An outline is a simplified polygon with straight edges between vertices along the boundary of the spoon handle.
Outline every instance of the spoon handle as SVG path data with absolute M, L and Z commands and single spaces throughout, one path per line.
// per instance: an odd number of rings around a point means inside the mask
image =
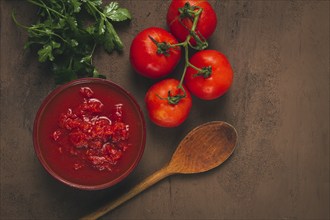
M 134 187 L 129 191 L 121 196 L 115 200 L 106 204 L 102 207 L 92 213 L 85 216 L 80 219 L 83 220 L 88 220 L 97 219 L 119 206 L 143 191 L 161 180 L 174 173 L 170 171 L 170 170 L 168 166 L 166 166 L 152 174 L 137 185 Z

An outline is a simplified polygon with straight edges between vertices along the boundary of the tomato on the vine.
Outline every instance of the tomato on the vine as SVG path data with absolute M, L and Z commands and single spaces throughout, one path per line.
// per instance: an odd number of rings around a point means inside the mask
M 194 54 L 190 59 L 190 63 L 194 66 L 202 70 L 203 71 L 199 71 L 191 67 L 188 67 L 186 72 L 185 79 L 185 84 L 191 93 L 198 97 L 202 99 L 209 100 L 217 98 L 221 96 L 226 93 L 229 89 L 233 81 L 233 70 L 226 56 L 219 52 L 215 50 L 203 50 Z
M 165 127 L 175 127 L 181 124 L 185 121 L 189 114 L 192 106 L 192 99 L 190 94 L 187 89 L 182 90 L 182 89 L 178 87 L 180 83 L 177 79 L 166 79 L 157 83 L 150 87 L 146 94 L 145 98 L 146 106 L 148 113 L 149 117 L 151 121 L 160 126 Z
M 137 72 L 143 76 L 153 79 L 163 77 L 171 73 L 178 63 L 181 57 L 181 48 L 178 46 L 170 46 L 179 43 L 176 39 L 172 34 L 165 30 L 161 28 L 155 27 L 150 27 L 140 32 L 133 40 L 130 49 L 130 60 L 131 64 L 135 70 Z
M 217 17 L 215 11 L 207 0 L 172 0 L 167 13 L 167 24 L 170 28 L 170 32 L 181 42 L 184 41 L 189 34 L 189 31 L 193 25 L 193 14 L 190 12 L 202 7 L 203 10 L 199 18 L 196 28 L 196 32 L 201 40 L 209 38 L 214 32 L 216 28 L 217 22 Z M 194 38 L 191 38 L 190 43 L 195 44 Z

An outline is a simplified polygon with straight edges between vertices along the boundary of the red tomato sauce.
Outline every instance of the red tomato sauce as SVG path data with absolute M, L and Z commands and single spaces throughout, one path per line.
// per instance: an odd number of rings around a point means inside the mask
M 129 135 L 129 125 L 125 124 L 122 119 L 123 113 L 123 105 L 120 103 L 114 105 L 112 111 L 106 115 L 103 115 L 104 104 L 98 99 L 94 98 L 94 91 L 88 87 L 80 87 L 80 94 L 84 99 L 79 105 L 72 108 L 68 108 L 66 112 L 61 114 L 58 121 L 58 128 L 52 133 L 52 139 L 59 144 L 58 150 L 62 153 L 72 155 L 76 161 L 73 167 L 76 170 L 83 169 L 86 165 L 101 171 L 103 170 L 110 171 L 117 166 L 116 165 L 130 145 L 127 142 Z
M 62 178 L 81 185 L 94 185 L 101 184 L 114 179 L 121 175 L 123 170 L 128 172 L 141 154 L 140 152 L 144 141 L 143 132 L 141 129 L 143 121 L 136 105 L 129 100 L 126 93 L 115 90 L 107 85 L 89 83 L 74 85 L 62 91 L 48 103 L 47 109 L 42 114 L 38 131 L 38 139 L 41 153 L 50 169 Z

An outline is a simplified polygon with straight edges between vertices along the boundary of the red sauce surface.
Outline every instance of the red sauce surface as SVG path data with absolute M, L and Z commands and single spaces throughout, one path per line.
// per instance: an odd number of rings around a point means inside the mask
M 143 122 L 138 107 L 130 100 L 125 92 L 119 90 L 111 85 L 99 83 L 87 83 L 74 85 L 63 90 L 55 97 L 49 100 L 45 109 L 40 113 L 39 124 L 37 131 L 37 139 L 40 150 L 39 158 L 45 162 L 48 169 L 60 176 L 59 177 L 79 185 L 99 185 L 115 179 L 122 174 L 129 171 L 139 158 L 143 151 L 144 140 Z
M 80 105 L 68 108 L 66 112 L 61 114 L 58 120 L 58 129 L 55 130 L 51 136 L 54 141 L 58 143 L 60 152 L 64 154 L 69 154 L 75 157 L 76 162 L 73 167 L 76 170 L 83 169 L 86 165 L 101 171 L 112 171 L 130 145 L 127 142 L 129 135 L 129 126 L 123 122 L 123 106 L 120 102 L 113 107 L 113 111 L 105 115 L 103 114 L 104 104 L 100 100 L 94 97 L 94 93 L 92 89 L 88 87 L 80 87 L 80 94 L 84 99 Z

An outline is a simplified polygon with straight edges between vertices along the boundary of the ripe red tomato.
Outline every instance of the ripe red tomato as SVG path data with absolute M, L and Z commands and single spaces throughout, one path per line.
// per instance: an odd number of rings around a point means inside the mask
M 179 125 L 185 121 L 189 114 L 192 106 L 192 99 L 189 90 L 185 89 L 186 92 L 185 97 L 182 89 L 178 89 L 179 81 L 175 79 L 165 79 L 153 85 L 147 92 L 145 97 L 146 107 L 148 111 L 149 118 L 156 124 L 163 127 L 175 127 Z M 171 104 L 168 99 L 173 99 L 173 101 L 179 101 L 175 104 Z M 182 97 L 178 100 L 174 100 L 180 97 Z
M 185 77 L 185 84 L 192 94 L 202 99 L 209 100 L 217 98 L 221 96 L 228 91 L 233 81 L 233 71 L 231 66 L 228 60 L 224 55 L 219 52 L 215 50 L 203 50 L 196 53 L 191 57 L 190 62 L 193 65 L 199 68 L 205 68 L 210 67 L 211 72 L 209 76 L 205 75 L 198 74 L 198 71 L 188 66 Z
M 175 67 L 178 63 L 181 57 L 181 50 L 180 46 L 168 48 L 166 43 L 171 44 L 177 44 L 178 42 L 172 34 L 161 28 L 156 27 L 152 27 L 144 30 L 138 34 L 133 40 L 130 49 L 130 61 L 135 71 L 144 76 L 153 79 L 162 77 L 167 75 L 172 72 Z M 156 45 L 155 41 L 160 42 L 159 46 Z
M 215 11 L 207 0 L 172 0 L 167 13 L 167 24 L 169 27 L 171 32 L 180 42 L 185 41 L 187 36 L 189 35 L 189 31 L 187 29 L 191 29 L 193 23 L 193 19 L 188 17 L 181 19 L 180 16 L 179 8 L 183 8 L 187 2 L 192 6 L 196 6 L 202 8 L 203 10 L 200 16 L 197 24 L 196 31 L 201 39 L 206 39 L 210 37 L 216 29 L 217 21 L 217 17 Z M 190 43 L 194 44 L 195 40 L 191 38 Z

